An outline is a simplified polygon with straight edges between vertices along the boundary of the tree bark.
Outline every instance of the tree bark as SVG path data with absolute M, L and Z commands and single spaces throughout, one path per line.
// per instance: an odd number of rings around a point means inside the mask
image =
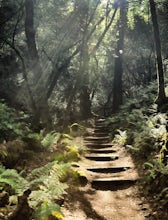
M 79 91 L 80 95 L 79 97 L 80 99 L 80 115 L 81 119 L 86 119 L 90 117 L 91 115 L 91 104 L 90 97 L 88 91 L 88 69 L 89 57 L 88 53 L 87 36 L 87 31 L 85 28 L 85 31 L 83 33 L 83 38 L 81 47 L 76 49 L 79 49 L 80 55 L 80 65 L 76 81 L 69 96 L 69 97 L 66 109 L 64 114 L 64 118 L 63 127 L 66 128 L 66 127 L 70 120 L 69 120 L 71 112 L 71 107 L 75 96 L 78 91 Z
M 126 10 L 125 5 L 126 1 L 124 0 L 122 0 L 120 4 L 120 13 L 119 32 L 119 38 L 117 44 L 116 53 L 116 57 L 114 63 L 114 70 L 113 89 L 113 98 L 112 109 L 112 113 L 114 113 L 118 112 L 121 105 L 122 105 L 123 99 L 123 91 L 122 84 L 123 66 L 123 56 L 124 38 L 124 34 L 126 22 Z
M 81 56 L 80 61 L 81 59 L 80 69 L 79 71 L 81 75 L 81 79 L 80 96 L 80 109 L 81 119 L 86 120 L 84 119 L 88 119 L 91 115 L 91 102 L 90 98 L 88 85 L 89 83 L 88 75 L 89 67 L 89 58 L 88 47 L 87 42 L 86 35 L 84 32 L 83 46 L 82 44 L 81 52 Z M 87 33 L 87 30 L 86 31 Z
M 34 113 L 35 112 L 37 111 L 37 107 L 35 102 L 33 94 L 29 83 L 27 74 L 26 69 L 25 62 L 20 52 L 14 45 L 7 41 L 5 42 L 13 49 L 20 60 L 21 62 L 23 74 L 23 78 L 24 78 L 27 90 L 29 96 L 31 109 L 32 109 Z
M 118 7 L 119 6 L 117 6 L 114 11 L 110 21 L 106 27 L 105 28 L 102 34 L 99 38 L 96 44 L 91 53 L 92 54 L 96 53 L 95 52 L 99 47 L 107 32 L 111 26 L 114 20 Z M 110 11 L 109 12 L 110 14 Z
M 42 74 L 41 69 L 40 63 L 39 60 L 38 51 L 36 45 L 35 35 L 34 22 L 34 4 L 33 0 L 25 0 L 25 32 L 27 44 L 28 49 L 31 62 L 32 70 L 34 73 L 34 83 L 36 84 L 39 80 Z
M 50 130 L 52 126 L 51 118 L 50 118 L 47 94 L 44 81 L 40 79 L 42 74 L 42 69 L 40 63 L 38 52 L 36 45 L 35 33 L 34 26 L 34 4 L 33 0 L 25 0 L 25 31 L 27 43 L 28 50 L 30 57 L 30 68 L 32 69 L 33 75 L 33 80 L 36 105 L 38 110 L 34 113 L 34 120 L 36 124 L 42 123 L 44 127 L 45 126 L 47 130 Z
M 158 105 L 159 108 L 165 103 L 166 99 L 165 91 L 164 80 L 163 64 L 162 62 L 161 45 L 159 29 L 157 18 L 155 2 L 154 0 L 149 0 L 151 13 L 153 27 L 154 33 L 154 37 L 156 53 L 157 66 L 157 70 L 158 86 L 158 96 L 156 101 Z

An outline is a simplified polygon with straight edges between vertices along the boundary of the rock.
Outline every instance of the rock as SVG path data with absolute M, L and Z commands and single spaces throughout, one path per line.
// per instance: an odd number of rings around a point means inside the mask
M 53 198 L 56 204 L 60 205 L 58 206 L 63 206 L 65 199 L 63 196 L 59 196 L 58 198 L 58 196 L 54 196 Z
M 7 217 L 2 213 L 0 213 L 0 219 L 3 220 L 7 220 Z
M 79 176 L 79 179 L 81 186 L 85 186 L 88 182 L 88 180 L 86 176 Z
M 3 160 L 2 162 L 5 167 L 8 168 L 13 168 L 18 162 L 22 153 L 24 152 L 25 146 L 26 146 L 24 142 L 20 140 L 13 140 L 15 141 L 10 141 L 6 143 L 5 142 L 6 150 L 6 155 Z
M 9 194 L 6 192 L 1 192 L 0 195 L 0 207 L 4 207 L 9 204 Z
M 29 188 L 28 190 L 26 190 L 23 194 L 23 195 L 18 197 L 18 204 L 16 209 L 9 218 L 9 220 L 29 220 L 31 219 L 33 210 L 29 207 L 28 200 L 28 196 L 30 195 L 31 191 Z
M 150 213 L 147 214 L 143 217 L 148 218 L 149 218 L 153 215 Z

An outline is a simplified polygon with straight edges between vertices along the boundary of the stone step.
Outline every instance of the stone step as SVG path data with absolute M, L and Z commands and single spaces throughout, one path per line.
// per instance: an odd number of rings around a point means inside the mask
M 89 143 L 93 145 L 99 145 L 108 144 L 109 142 L 108 138 L 107 140 L 100 140 L 98 141 L 94 140 L 96 141 L 92 140 L 84 140 L 85 145 L 89 144 Z
M 121 179 L 117 178 L 118 179 L 114 178 L 98 178 L 100 179 L 95 179 L 91 181 L 91 185 L 93 189 L 94 188 L 98 190 L 109 190 L 113 191 L 126 189 L 134 185 L 137 181 L 137 179 L 125 179 L 119 178 Z
M 99 144 L 101 143 L 97 144 L 99 143 L 85 142 L 85 145 L 87 148 L 96 149 L 96 150 L 99 149 L 109 148 L 113 146 L 112 144 L 104 143 Z
M 112 156 L 114 155 L 109 156 L 103 155 L 102 156 L 98 155 L 85 155 L 85 158 L 90 160 L 99 161 L 111 161 L 116 160 L 120 157 L 116 155 Z
M 103 123 L 105 123 L 105 119 L 104 121 L 95 121 L 95 126 L 107 126 Z
M 106 125 L 100 124 L 96 125 L 94 125 L 94 129 L 102 129 L 104 132 L 104 130 L 108 130 L 109 129 Z
M 109 144 L 109 140 L 95 141 L 90 141 L 92 140 L 88 141 L 90 140 L 86 141 L 85 139 L 84 143 L 85 145 L 89 145 L 89 144 L 93 146 L 94 146 L 102 145 Z
M 87 152 L 90 153 L 94 153 L 98 154 L 96 153 L 101 154 L 106 154 L 107 152 L 107 154 L 111 153 L 115 153 L 117 151 L 110 149 L 112 148 L 106 148 L 102 149 L 88 149 Z
M 99 132 L 91 134 L 95 137 L 107 137 L 108 136 L 109 138 L 109 133 L 107 132 Z
M 103 122 L 107 119 L 103 118 L 98 118 L 100 119 L 96 119 L 95 122 Z
M 94 131 L 95 135 L 97 133 L 109 133 L 109 129 L 106 127 L 101 127 L 103 126 L 99 127 L 101 126 L 97 127 L 94 127 Z
M 97 141 L 96 142 L 102 141 L 106 141 L 109 140 L 109 136 L 100 137 L 92 136 L 88 136 L 84 138 L 84 140 L 89 141 L 95 141 L 93 142 Z
M 87 170 L 92 172 L 101 173 L 117 173 L 126 171 L 132 168 L 130 167 L 95 167 L 91 168 L 88 168 Z

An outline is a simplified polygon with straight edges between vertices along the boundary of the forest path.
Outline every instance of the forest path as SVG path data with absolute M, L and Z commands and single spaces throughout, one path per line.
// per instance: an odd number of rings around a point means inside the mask
M 140 199 L 138 192 L 137 182 L 139 177 L 131 158 L 123 147 L 109 143 L 109 139 L 108 128 L 103 124 L 104 120 L 100 119 L 95 121 L 95 126 L 87 137 L 85 137 L 85 145 L 87 149 L 87 152 L 84 159 L 80 162 L 80 168 L 84 170 L 88 179 L 88 183 L 85 187 L 80 187 L 77 191 L 73 191 L 66 199 L 63 211 L 66 220 L 137 220 L 142 220 L 149 219 L 150 215 L 149 210 L 149 206 Z

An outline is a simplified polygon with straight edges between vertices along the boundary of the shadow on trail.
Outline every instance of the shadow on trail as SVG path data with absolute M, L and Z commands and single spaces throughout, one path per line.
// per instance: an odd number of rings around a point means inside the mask
M 88 218 L 91 218 L 95 220 L 106 220 L 104 217 L 99 215 L 93 208 L 91 204 L 88 200 L 85 195 L 87 193 L 81 192 L 80 193 L 80 199 L 79 203 L 80 201 L 80 206 L 83 211 L 84 211 Z
M 93 209 L 91 204 L 86 197 L 85 193 L 86 194 L 87 193 L 88 194 L 92 194 L 94 193 L 89 191 L 85 192 L 80 191 L 79 193 L 78 202 L 80 202 L 80 208 L 84 211 L 88 218 L 92 218 L 94 220 L 106 220 L 106 218 L 104 218 L 104 217 L 100 215 L 94 210 Z
M 115 191 L 120 190 L 124 190 L 130 187 L 135 185 L 136 181 L 137 180 L 111 180 L 113 181 L 106 180 L 102 180 L 98 181 L 96 180 L 92 182 L 92 188 L 93 188 L 97 190 L 108 191 L 106 190 Z

